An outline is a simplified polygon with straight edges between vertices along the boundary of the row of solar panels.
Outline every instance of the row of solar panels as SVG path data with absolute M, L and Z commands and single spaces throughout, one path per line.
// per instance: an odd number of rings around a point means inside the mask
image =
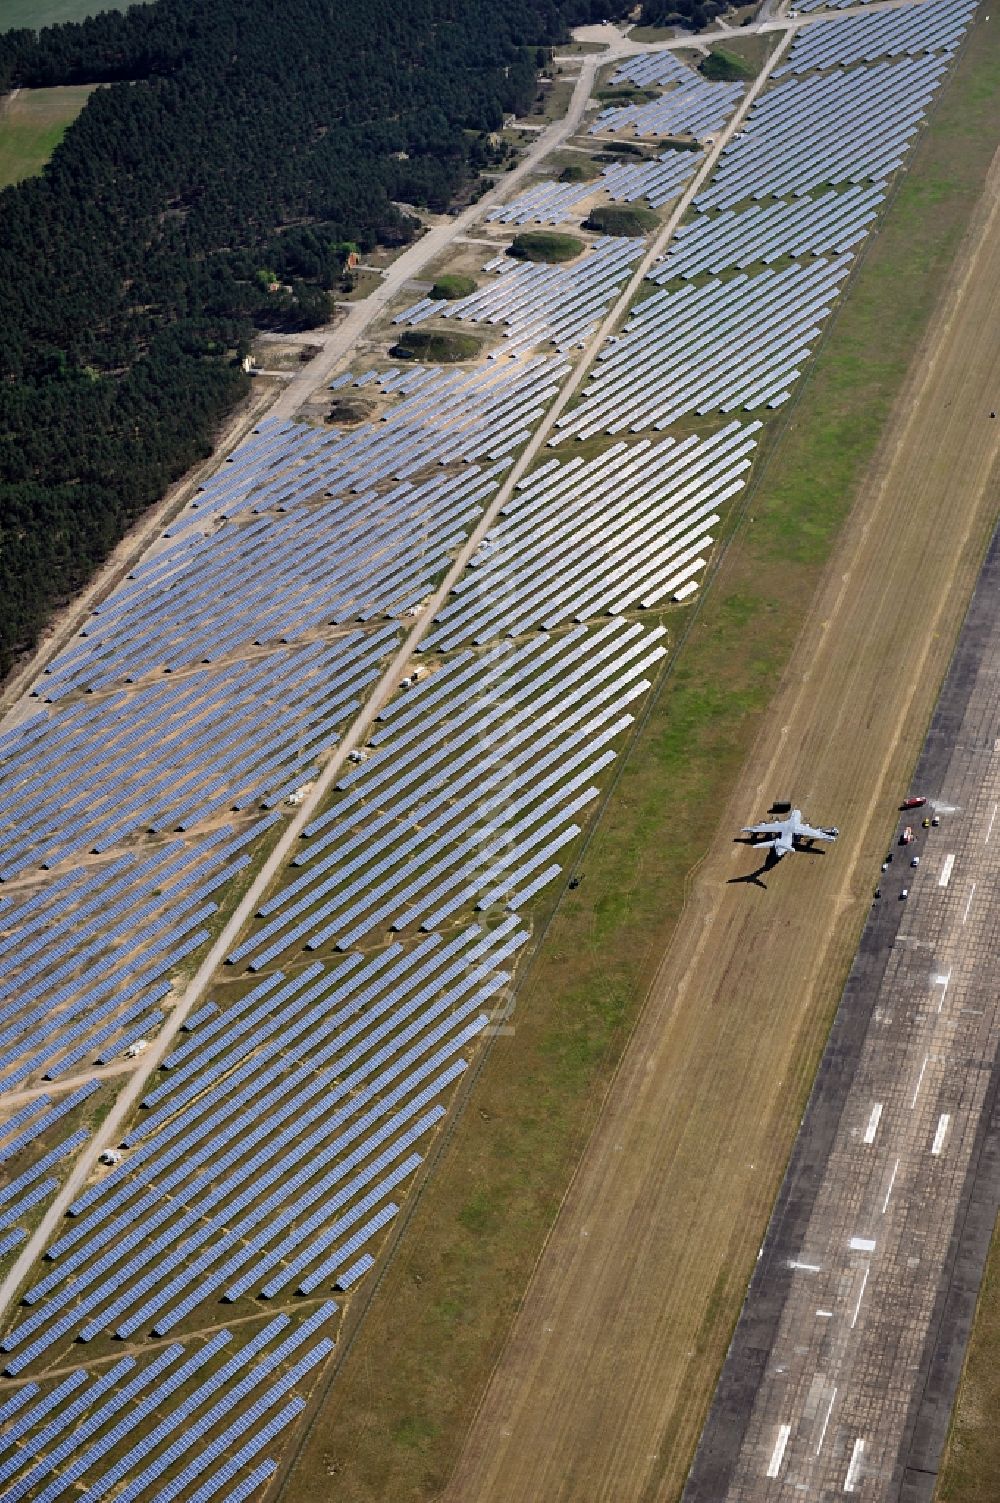
M 559 438 L 667 427 L 686 414 L 774 405 L 785 399 L 797 373 L 796 364 L 805 359 L 849 266 L 850 256 L 748 276 L 742 273 L 725 282 L 714 280 L 697 287 L 690 283 L 678 292 L 659 291 L 638 305 L 622 334 L 607 344 L 576 408 L 558 420 Z
M 631 266 L 643 255 L 644 242 L 616 237 L 601 237 L 572 264 L 564 265 L 512 260 L 502 255 L 487 264 L 485 269 L 496 273 L 486 284 L 464 298 L 445 304 L 427 297 L 395 316 L 394 323 L 416 325 L 432 317 L 504 325 L 505 332 L 504 355 L 552 341 L 563 351 L 583 343 L 607 311 Z

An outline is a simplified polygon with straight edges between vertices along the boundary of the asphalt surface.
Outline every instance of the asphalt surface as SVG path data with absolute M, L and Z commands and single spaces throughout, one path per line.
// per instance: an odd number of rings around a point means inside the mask
M 1000 912 L 1000 528 L 991 544 L 914 777 L 913 792 L 929 797 L 928 807 L 900 815 L 899 830 L 912 826 L 914 843 L 894 846 L 850 974 L 684 1495 L 684 1503 L 752 1503 L 856 1497 L 868 1503 L 930 1503 L 1000 1198 L 1000 989 L 996 981 Z M 924 830 L 921 819 L 937 811 L 941 825 Z

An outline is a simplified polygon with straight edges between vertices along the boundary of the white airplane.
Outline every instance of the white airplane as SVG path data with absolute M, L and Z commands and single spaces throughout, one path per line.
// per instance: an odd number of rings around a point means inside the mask
M 811 826 L 803 822 L 800 809 L 793 808 L 785 819 L 743 828 L 742 833 L 754 836 L 769 836 L 773 838 L 753 842 L 756 847 L 771 849 L 776 860 L 797 849 L 796 842 L 800 840 L 811 844 L 813 840 L 835 841 L 840 831 L 835 827 L 824 828 Z

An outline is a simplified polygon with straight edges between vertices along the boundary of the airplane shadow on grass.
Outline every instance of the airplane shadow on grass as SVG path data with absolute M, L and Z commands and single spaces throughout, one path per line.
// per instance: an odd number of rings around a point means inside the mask
M 727 885 L 742 884 L 755 885 L 767 891 L 767 883 L 762 880 L 765 875 L 776 867 L 782 859 L 775 855 L 773 848 L 768 847 L 762 865 L 753 871 L 727 880 Z M 806 854 L 824 856 L 828 853 L 820 847 L 805 845 L 795 846 L 794 855 Z M 757 844 L 752 837 L 748 838 L 738 836 L 734 838 L 734 843 L 744 845 L 754 849 Z

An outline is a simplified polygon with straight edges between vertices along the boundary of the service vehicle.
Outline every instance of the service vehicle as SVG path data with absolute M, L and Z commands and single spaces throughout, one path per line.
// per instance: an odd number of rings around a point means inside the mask
M 904 829 L 900 837 L 900 845 L 907 845 L 912 842 L 914 837 L 912 827 L 908 826 L 904 828 Z

